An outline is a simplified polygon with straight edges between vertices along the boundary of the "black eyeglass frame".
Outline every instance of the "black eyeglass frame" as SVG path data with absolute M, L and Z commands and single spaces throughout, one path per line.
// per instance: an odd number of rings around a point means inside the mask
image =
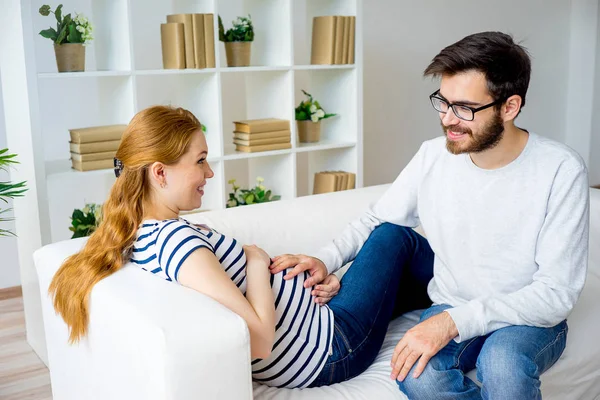
M 446 114 L 448 110 L 444 111 L 446 112 L 437 109 L 434 104 L 434 98 L 440 100 L 448 105 L 448 109 L 452 108 L 453 114 L 458 118 L 467 121 L 473 121 L 475 117 L 475 113 L 491 107 L 495 105 L 499 104 L 505 101 L 507 99 L 500 99 L 486 105 L 476 108 L 461 104 L 457 103 L 449 103 L 447 100 L 437 96 L 440 91 L 439 89 L 432 93 L 429 97 L 431 103 L 433 108 L 437 111 L 441 113 Z M 462 107 L 471 111 L 472 115 L 472 119 L 467 119 L 460 116 L 458 114 L 454 107 L 457 106 Z

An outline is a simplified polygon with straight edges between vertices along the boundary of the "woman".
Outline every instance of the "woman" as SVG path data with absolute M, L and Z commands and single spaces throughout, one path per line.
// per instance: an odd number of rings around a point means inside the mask
M 128 261 L 156 276 L 191 288 L 211 297 L 242 317 L 250 331 L 253 380 L 272 386 L 300 388 L 334 383 L 356 376 L 370 365 L 380 348 L 390 319 L 394 314 L 394 306 L 405 259 L 388 265 L 370 265 L 366 252 L 362 261 L 359 256 L 342 281 L 346 295 L 339 294 L 334 300 L 335 307 L 319 306 L 318 301 L 325 302 L 327 296 L 314 302 L 311 295 L 316 292 L 304 288 L 306 273 L 284 281 L 285 272 L 270 274 L 271 258 L 257 246 L 243 246 L 235 240 L 205 226 L 194 225 L 179 217 L 180 211 L 198 209 L 201 205 L 205 184 L 214 174 L 207 161 L 208 149 L 199 121 L 187 110 L 156 106 L 140 111 L 129 124 L 117 152 L 117 179 L 103 208 L 103 222 L 91 236 L 82 250 L 65 261 L 53 279 L 49 291 L 54 297 L 54 306 L 70 328 L 70 342 L 77 341 L 86 334 L 88 318 L 88 296 L 94 284 L 118 270 Z M 388 235 L 377 235 L 378 231 L 403 228 L 385 224 L 374 231 L 366 245 L 378 251 L 395 251 Z M 358 337 L 361 344 L 353 349 L 348 344 Z

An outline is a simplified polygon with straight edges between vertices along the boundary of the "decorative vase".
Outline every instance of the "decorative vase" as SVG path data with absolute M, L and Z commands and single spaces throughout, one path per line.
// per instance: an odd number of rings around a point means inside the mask
M 320 141 L 321 125 L 321 121 L 315 122 L 310 121 L 312 120 L 296 120 L 297 124 L 299 139 L 300 143 L 311 143 Z
M 54 44 L 55 53 L 58 71 L 61 72 L 75 72 L 84 71 L 85 65 L 85 48 L 82 43 L 67 43 L 59 45 Z
M 252 42 L 247 41 L 245 42 L 240 41 L 236 42 L 224 42 L 225 46 L 227 63 L 228 67 L 241 67 L 250 65 L 251 51 L 251 46 Z

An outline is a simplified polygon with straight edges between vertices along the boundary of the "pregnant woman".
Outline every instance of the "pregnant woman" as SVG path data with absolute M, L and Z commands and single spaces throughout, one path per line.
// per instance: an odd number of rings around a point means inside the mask
M 342 280 L 342 289 L 329 305 L 323 305 L 327 296 L 314 289 L 310 274 L 306 272 L 285 280 L 286 271 L 270 274 L 271 257 L 257 246 L 247 246 L 206 226 L 192 224 L 179 216 L 179 212 L 200 208 L 206 182 L 215 175 L 207 162 L 208 148 L 199 122 L 193 114 L 180 108 L 156 106 L 138 112 L 127 127 L 116 155 L 115 172 L 118 177 L 103 208 L 104 219 L 80 252 L 67 259 L 56 274 L 50 286 L 55 308 L 69 326 L 70 341 L 74 342 L 85 336 L 89 319 L 88 300 L 91 289 L 97 282 L 115 272 L 128 262 L 159 278 L 197 290 L 226 306 L 245 320 L 250 334 L 253 380 L 270 386 L 298 388 L 326 385 L 349 379 L 361 373 L 372 363 L 382 344 L 390 319 L 402 312 L 404 304 L 398 304 L 399 292 L 424 294 L 420 297 L 411 295 L 425 307 L 429 305 L 425 290 L 432 273 L 430 269 L 419 277 L 411 275 L 407 265 L 415 265 L 415 260 L 431 253 L 423 239 L 411 230 L 388 224 L 381 225 L 370 237 Z M 400 248 L 409 242 L 414 250 L 410 261 Z M 377 262 L 383 255 L 387 263 Z M 349 343 L 361 343 L 352 348 Z M 428 266 L 432 260 L 423 260 Z

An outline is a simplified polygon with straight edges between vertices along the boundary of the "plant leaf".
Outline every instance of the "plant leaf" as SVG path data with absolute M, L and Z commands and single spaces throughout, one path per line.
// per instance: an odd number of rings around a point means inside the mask
M 56 9 L 54 13 L 57 21 L 59 24 L 61 21 L 61 16 L 63 4 L 59 4 Z
M 81 34 L 76 28 L 77 25 L 75 23 L 71 23 L 68 27 L 68 31 L 67 40 L 68 43 L 81 43 L 83 42 Z
M 49 5 L 44 5 L 39 8 L 39 13 L 43 16 L 48 16 L 51 10 L 51 9 Z
M 39 32 L 40 35 L 45 38 L 55 41 L 57 37 L 57 33 L 55 29 L 50 27 L 49 29 L 46 29 Z

